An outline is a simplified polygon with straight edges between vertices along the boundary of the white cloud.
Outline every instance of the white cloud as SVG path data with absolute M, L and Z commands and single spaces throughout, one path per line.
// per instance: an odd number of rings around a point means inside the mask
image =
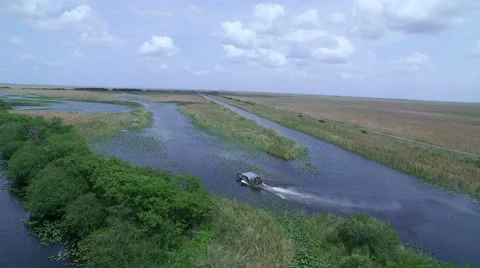
M 99 31 L 97 32 L 85 32 L 81 34 L 80 39 L 83 42 L 94 45 L 111 45 L 121 43 L 125 41 L 120 38 L 116 36 L 112 35 L 105 31 Z
M 89 57 L 77 50 L 76 50 L 72 52 L 71 57 L 72 58 L 77 60 L 86 61 L 84 60 L 89 60 Z
M 348 62 L 349 57 L 355 52 L 355 48 L 347 38 L 330 33 L 321 28 L 318 12 L 314 9 L 310 9 L 298 15 L 288 16 L 283 6 L 267 4 L 256 5 L 253 12 L 251 21 L 244 23 L 237 21 L 227 21 L 221 24 L 223 30 L 224 44 L 223 48 L 228 62 L 258 64 L 267 67 L 277 68 L 285 66 L 290 63 L 298 65 L 308 65 L 309 61 L 335 64 Z M 261 19 L 263 27 L 258 27 L 260 17 Z
M 255 17 L 257 21 L 258 22 L 262 24 L 260 27 L 267 28 L 269 28 L 275 20 L 286 15 L 286 12 L 283 6 L 277 4 L 265 3 L 260 3 L 255 6 L 254 9 L 253 13 L 253 17 Z
M 391 61 L 392 66 L 398 71 L 407 72 L 416 72 L 421 70 L 424 69 L 429 66 L 430 61 L 428 56 L 424 54 L 417 52 L 416 52 L 412 55 L 404 58 L 398 59 Z
M 8 38 L 8 41 L 12 44 L 18 45 L 22 45 L 26 43 L 27 42 L 23 39 L 18 37 L 12 37 Z
M 256 47 L 257 37 L 255 31 L 249 29 L 245 29 L 241 22 L 237 21 L 227 21 L 221 24 L 222 27 L 225 32 L 226 42 L 234 45 L 238 47 L 251 48 Z
M 335 12 L 331 14 L 331 21 L 334 23 L 340 23 L 344 21 L 345 19 L 345 14 L 339 12 Z
M 175 45 L 171 37 L 165 36 L 153 36 L 150 41 L 145 42 L 141 45 L 139 46 L 138 51 L 141 55 L 147 55 L 172 56 L 180 51 L 179 50 Z
M 294 19 L 294 23 L 298 26 L 300 27 L 313 28 L 317 28 L 321 25 L 319 15 L 317 10 L 314 9 L 310 9 L 299 15 Z
M 66 1 L 62 0 L 0 0 L 0 12 L 8 12 L 15 13 L 26 16 L 43 16 L 50 12 L 58 11 Z
M 470 55 L 473 57 L 480 57 L 480 41 L 479 39 L 476 43 L 475 47 L 470 51 Z
M 46 30 L 58 30 L 81 22 L 87 19 L 92 13 L 92 9 L 87 5 L 80 5 L 68 11 L 66 11 L 59 15 L 58 17 L 33 21 L 33 25 L 38 28 Z
M 356 0 L 354 4 L 353 15 L 355 24 L 352 29 L 352 33 L 367 38 L 378 38 L 383 36 L 387 30 L 398 31 L 410 34 L 437 33 L 455 25 L 464 20 L 463 16 L 468 12 L 468 0 L 424 0 L 420 1 L 416 0 Z

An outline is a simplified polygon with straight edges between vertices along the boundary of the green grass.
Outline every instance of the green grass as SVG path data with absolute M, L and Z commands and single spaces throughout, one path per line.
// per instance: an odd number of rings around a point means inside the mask
M 319 122 L 319 119 L 305 116 L 299 117 L 298 113 L 277 109 L 269 106 L 258 104 L 253 105 L 234 100 L 221 97 L 216 98 L 252 113 L 290 128 L 294 129 L 361 155 L 418 178 L 429 184 L 460 193 L 464 193 L 474 198 L 480 199 L 480 168 L 475 160 L 468 157 L 461 157 L 453 153 L 410 143 L 371 133 L 362 133 L 362 129 L 344 126 L 331 121 Z
M 120 130 L 127 129 L 136 129 L 146 127 L 149 123 L 151 119 L 151 114 L 148 110 L 139 107 L 134 109 L 131 113 L 126 113 L 90 114 L 72 112 L 68 113 L 63 112 L 43 111 L 26 111 L 10 110 L 11 113 L 21 114 L 29 116 L 39 116 L 47 119 L 60 118 L 65 124 L 73 126 L 76 132 L 87 138 L 96 138 L 108 136 Z
M 440 262 L 420 251 L 406 248 L 402 244 L 398 235 L 390 224 L 362 215 L 353 215 L 345 219 L 340 218 L 331 214 L 318 214 L 310 216 L 300 213 L 289 212 L 284 214 L 278 213 L 273 216 L 281 223 L 288 238 L 292 241 L 295 253 L 293 257 L 291 266 L 296 268 L 325 267 L 353 268 L 360 267 L 399 267 L 457 267 L 452 264 Z
M 282 227 L 277 220 L 264 210 L 258 209 L 245 205 L 241 205 L 235 202 L 226 200 L 217 200 L 218 210 L 214 225 L 214 238 L 208 249 L 209 267 L 247 268 L 279 267 L 289 267 L 294 253 L 292 244 L 283 231 Z
M 4 98 L 0 98 L 0 105 L 5 105 L 14 107 L 15 106 L 46 106 L 54 104 L 56 102 L 48 101 L 35 100 L 23 99 L 14 99 Z
M 202 188 L 200 178 L 133 166 L 117 158 L 108 158 L 93 154 L 84 139 L 69 127 L 58 122 L 12 114 L 2 111 L 0 115 L 0 151 L 6 163 L 6 174 L 11 186 L 22 192 L 34 220 L 28 226 L 47 243 L 63 243 L 67 249 L 59 254 L 59 259 L 66 257 L 87 267 L 256 267 L 337 267 L 341 268 L 370 267 L 455 267 L 452 265 L 438 262 L 425 255 L 404 248 L 393 226 L 379 220 L 360 215 L 351 216 L 347 219 L 341 219 L 331 215 L 317 215 L 309 216 L 299 213 L 268 211 L 232 201 L 214 199 Z
M 271 155 L 287 160 L 299 158 L 303 154 L 305 149 L 297 143 L 282 136 L 273 130 L 262 126 L 251 120 L 239 115 L 232 111 L 219 105 L 210 103 L 198 104 L 184 106 L 179 110 L 184 114 L 192 118 L 195 124 L 211 133 L 239 141 L 244 144 L 260 149 Z

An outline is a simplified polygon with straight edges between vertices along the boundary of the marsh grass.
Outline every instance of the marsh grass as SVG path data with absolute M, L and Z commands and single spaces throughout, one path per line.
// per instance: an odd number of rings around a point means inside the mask
M 404 247 L 398 235 L 390 224 L 379 220 L 361 215 L 352 215 L 345 219 L 340 218 L 332 214 L 318 214 L 309 216 L 298 212 L 280 212 L 271 214 L 282 226 L 284 233 L 292 242 L 294 250 L 291 267 L 342 267 L 346 268 L 371 267 L 456 267 L 452 264 L 439 262 L 421 251 Z
M 99 92 L 87 91 L 67 90 L 69 89 L 61 90 L 53 90 L 31 89 L 12 89 L 7 92 L 24 95 L 35 95 L 40 97 L 49 98 L 65 99 L 79 101 L 99 101 L 104 102 L 117 100 L 121 98 L 125 98 L 126 96 L 125 94 L 116 92 Z
M 236 113 L 217 104 L 206 103 L 204 104 L 194 104 L 185 106 L 180 109 L 182 113 L 192 118 L 194 123 L 203 129 L 217 135 L 236 140 L 247 145 L 260 149 L 271 155 L 287 160 L 299 158 L 305 150 L 302 146 L 295 142 L 282 136 L 273 130 L 260 125 L 253 121 L 237 114 Z
M 208 103 L 208 101 L 204 98 L 194 93 L 190 94 L 184 93 L 177 93 L 157 92 L 142 92 L 140 95 L 144 97 L 148 100 L 153 102 L 174 103 L 180 104 L 183 105 L 193 104 Z
M 474 198 L 480 198 L 480 169 L 476 161 L 439 150 L 432 149 L 378 135 L 366 134 L 354 128 L 346 128 L 341 125 L 328 122 L 322 123 L 316 119 L 308 117 L 299 118 L 296 113 L 258 104 L 254 106 L 244 104 L 220 97 L 219 99 L 240 108 L 290 128 L 294 129 L 361 155 L 423 180 L 429 184 L 457 192 L 465 193 Z
M 14 99 L 4 98 L 0 98 L 0 102 L 4 104 L 2 105 L 15 106 L 48 106 L 53 104 L 56 102 L 48 101 L 37 100 L 21 99 Z
M 48 120 L 55 118 L 60 118 L 66 125 L 72 125 L 77 132 L 83 136 L 89 138 L 95 138 L 107 136 L 113 134 L 113 133 L 123 129 L 133 129 L 145 127 L 149 124 L 151 116 L 147 110 L 143 108 L 135 108 L 132 112 L 128 113 L 91 114 L 70 112 L 39 111 L 29 110 L 23 111 L 15 110 L 9 111 L 12 113 L 21 114 L 33 117 L 38 116 Z
M 278 267 L 290 267 L 291 261 L 294 253 L 291 241 L 286 236 L 279 222 L 266 211 L 237 203 L 232 201 L 222 200 L 217 200 L 218 210 L 214 228 L 215 234 L 214 239 L 210 245 L 208 251 L 208 258 L 210 261 L 210 267 L 249 268 Z

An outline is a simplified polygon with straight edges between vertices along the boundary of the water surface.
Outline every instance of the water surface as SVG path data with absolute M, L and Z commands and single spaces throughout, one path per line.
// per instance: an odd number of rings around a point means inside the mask
M 333 212 L 340 215 L 355 213 L 363 213 L 392 223 L 406 241 L 417 243 L 441 260 L 459 263 L 466 261 L 480 266 L 480 214 L 480 207 L 467 198 L 450 194 L 444 191 L 425 185 L 418 180 L 345 150 L 228 105 L 221 103 L 227 107 L 300 143 L 308 149 L 308 160 L 286 161 L 277 159 L 257 150 L 247 149 L 206 133 L 193 126 L 189 119 L 179 113 L 175 104 L 166 104 L 143 102 L 146 108 L 153 113 L 154 122 L 151 127 L 141 131 L 120 134 L 110 139 L 91 145 L 94 150 L 107 155 L 119 157 L 136 165 L 168 170 L 178 173 L 188 173 L 201 177 L 206 188 L 212 193 L 240 201 L 271 207 L 287 206 L 311 212 Z M 235 173 L 250 171 L 262 173 L 267 179 L 268 190 L 256 191 L 239 185 L 235 180 Z
M 25 211 L 21 202 L 2 187 L 5 182 L 2 170 L 0 170 L 0 260 L 0 268 L 46 268 L 65 267 L 63 262 L 52 262 L 48 258 L 57 254 L 62 248 L 57 245 L 45 247 L 40 247 L 40 241 L 32 235 L 28 234 L 28 230 L 21 220 L 28 220 L 29 213 Z

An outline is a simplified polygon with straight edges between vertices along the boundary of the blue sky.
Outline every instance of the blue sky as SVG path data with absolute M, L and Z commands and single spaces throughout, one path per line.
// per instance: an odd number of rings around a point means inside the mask
M 298 1 L 288 0 L 267 2 L 238 0 L 178 1 L 48 0 L 0 0 L 0 82 L 12 83 L 93 86 L 244 90 L 317 94 L 480 102 L 480 0 L 334 0 Z

